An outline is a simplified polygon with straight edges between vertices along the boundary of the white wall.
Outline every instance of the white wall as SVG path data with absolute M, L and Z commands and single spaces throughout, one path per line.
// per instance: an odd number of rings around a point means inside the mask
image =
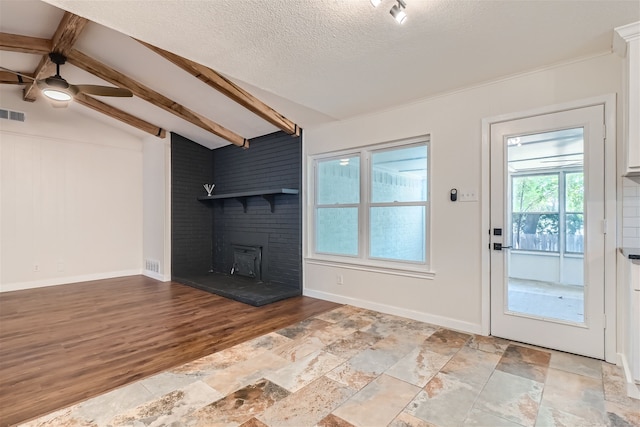
M 151 136 L 144 140 L 143 158 L 143 274 L 160 280 L 167 281 L 171 279 L 170 262 L 170 157 L 170 138 L 162 139 Z
M 413 103 L 389 110 L 304 130 L 304 158 L 311 155 L 416 136 L 430 133 L 432 218 L 432 269 L 436 276 L 431 280 L 319 264 L 305 259 L 304 268 L 304 294 L 376 309 L 475 333 L 482 332 L 482 255 L 486 248 L 481 245 L 482 236 L 489 231 L 481 228 L 481 202 L 450 203 L 449 189 L 481 192 L 481 163 L 482 119 L 607 94 L 620 92 L 622 59 L 612 53 L 534 72 Z M 310 200 L 306 200 L 304 214 L 304 234 L 308 237 L 311 211 Z M 344 277 L 344 285 L 335 284 L 338 273 Z M 309 248 L 305 246 L 305 257 L 309 256 Z M 308 191 L 308 178 L 304 183 Z M 310 176 L 307 169 L 303 176 Z
M 31 103 L 21 101 L 19 89 L 13 87 L 0 91 L 0 107 L 25 112 L 25 123 L 2 120 L 0 124 L 0 247 L 0 290 L 7 291 L 140 273 L 142 264 L 142 138 L 136 135 L 105 124 L 78 113 L 77 106 L 65 109 L 54 109 L 41 100 Z

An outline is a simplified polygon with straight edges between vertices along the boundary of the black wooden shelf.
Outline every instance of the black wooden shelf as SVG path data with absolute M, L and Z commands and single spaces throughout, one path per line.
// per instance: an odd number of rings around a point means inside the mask
M 268 201 L 270 205 L 272 214 L 274 211 L 274 204 L 275 196 L 281 194 L 296 195 L 300 192 L 298 189 L 281 188 L 277 189 L 256 190 L 254 191 L 231 193 L 211 195 L 212 196 L 206 196 L 198 197 L 198 200 L 202 202 L 217 200 L 223 201 L 227 199 L 236 199 L 243 205 L 243 209 L 246 214 L 247 210 L 247 198 L 252 197 L 261 197 Z

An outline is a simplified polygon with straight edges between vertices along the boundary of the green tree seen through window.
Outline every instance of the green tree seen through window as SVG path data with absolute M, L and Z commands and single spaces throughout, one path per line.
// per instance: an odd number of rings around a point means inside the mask
M 527 235 L 534 235 L 542 233 L 557 235 L 558 231 L 558 174 L 549 174 L 545 175 L 535 175 L 514 177 L 512 183 L 513 234 L 515 247 L 522 248 L 521 233 Z
M 584 177 L 582 172 L 565 172 L 522 176 L 513 176 L 512 181 L 512 220 L 513 246 L 517 249 L 524 249 L 548 251 L 559 251 L 560 242 L 558 241 L 561 221 L 565 238 L 564 252 L 583 253 L 584 189 Z M 564 200 L 560 201 L 560 186 L 564 182 Z M 564 203 L 563 209 L 564 215 L 560 218 L 560 203 Z

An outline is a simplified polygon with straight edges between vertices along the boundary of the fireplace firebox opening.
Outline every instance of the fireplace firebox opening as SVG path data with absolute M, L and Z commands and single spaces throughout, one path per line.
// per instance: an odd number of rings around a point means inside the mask
M 233 256 L 233 265 L 231 270 L 231 274 L 252 278 L 257 281 L 262 281 L 262 246 L 256 246 L 232 244 Z

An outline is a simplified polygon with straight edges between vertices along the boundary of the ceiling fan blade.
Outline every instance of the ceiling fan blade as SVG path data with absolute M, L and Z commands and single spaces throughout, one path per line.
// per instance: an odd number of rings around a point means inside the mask
M 71 85 L 71 89 L 76 93 L 81 92 L 90 95 L 100 96 L 121 97 L 132 97 L 133 95 L 130 90 L 116 87 L 103 86 L 97 85 Z

